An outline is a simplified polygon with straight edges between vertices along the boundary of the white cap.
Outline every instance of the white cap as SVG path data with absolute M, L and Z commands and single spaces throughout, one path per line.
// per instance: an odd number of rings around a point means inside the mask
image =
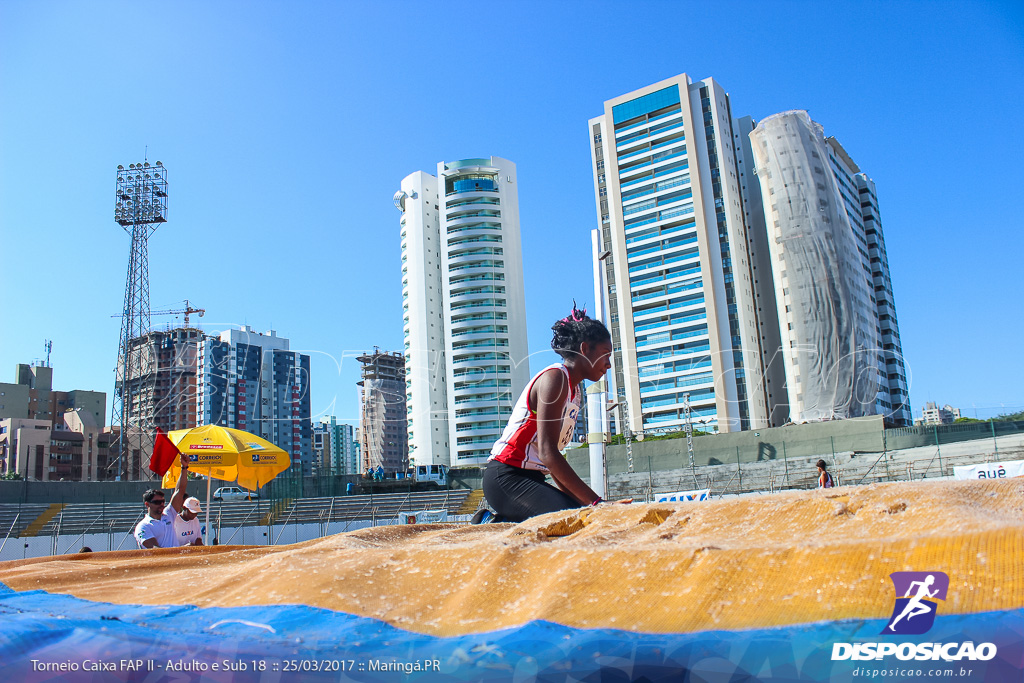
M 193 497 L 188 497 L 184 502 L 184 507 L 192 512 L 197 514 L 202 512 L 200 502 L 197 498 Z

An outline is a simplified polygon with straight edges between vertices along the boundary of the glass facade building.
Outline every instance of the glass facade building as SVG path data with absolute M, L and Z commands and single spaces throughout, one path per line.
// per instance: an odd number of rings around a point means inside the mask
M 684 74 L 605 102 L 604 114 L 590 121 L 593 169 L 599 224 L 596 237 L 606 290 L 604 308 L 613 339 L 612 393 L 625 410 L 613 416 L 620 432 L 626 420 L 633 431 L 676 431 L 689 421 L 695 426 L 725 432 L 769 425 L 746 226 L 744 220 L 728 95 L 711 78 L 695 84 Z

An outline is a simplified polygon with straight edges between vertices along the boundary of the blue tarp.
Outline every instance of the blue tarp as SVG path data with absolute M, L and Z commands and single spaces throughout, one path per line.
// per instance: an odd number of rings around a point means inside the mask
M 887 620 L 851 620 L 766 629 L 675 634 L 655 634 L 606 629 L 578 629 L 541 621 L 499 631 L 451 637 L 437 637 L 403 630 L 374 619 L 300 605 L 211 608 L 109 604 L 39 591 L 14 592 L 0 583 L 0 682 L 43 681 L 430 681 L 671 681 L 675 683 L 762 681 L 856 681 L 871 677 L 868 670 L 893 672 L 885 681 L 918 680 L 916 670 L 943 672 L 927 680 L 1024 681 L 1024 610 L 965 615 L 939 615 L 933 628 L 923 636 L 879 637 Z M 917 642 L 993 642 L 999 651 L 991 661 L 937 662 L 898 661 L 894 656 L 882 661 L 832 661 L 833 642 L 895 640 Z

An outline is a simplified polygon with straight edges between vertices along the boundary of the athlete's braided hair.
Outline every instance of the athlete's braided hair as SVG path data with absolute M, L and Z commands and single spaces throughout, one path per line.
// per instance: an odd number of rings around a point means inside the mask
M 581 311 L 577 309 L 574 299 L 572 313 L 567 317 L 556 322 L 552 327 L 554 333 L 551 343 L 552 349 L 561 356 L 566 359 L 578 354 L 582 343 L 586 342 L 591 345 L 611 341 L 610 333 L 603 323 L 597 320 L 587 317 L 585 308 Z

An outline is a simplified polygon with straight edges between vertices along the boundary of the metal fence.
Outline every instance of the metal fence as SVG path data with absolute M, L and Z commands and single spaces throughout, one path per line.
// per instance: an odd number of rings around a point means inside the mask
M 784 441 L 780 457 L 757 457 L 757 453 L 738 451 L 730 463 L 712 460 L 689 466 L 684 443 L 674 453 L 648 457 L 644 445 L 634 451 L 632 473 L 618 463 L 608 463 L 608 484 L 609 496 L 621 498 L 631 497 L 639 501 L 651 500 L 655 494 L 709 488 L 713 497 L 748 494 L 762 494 L 794 489 L 811 489 L 817 486 L 817 460 L 823 459 L 838 485 L 855 485 L 952 477 L 956 466 L 1024 459 L 1024 433 L 1010 433 L 991 438 L 943 441 L 941 431 L 938 443 L 910 448 L 889 449 L 885 447 L 879 452 L 857 452 L 840 450 L 837 443 L 834 451 L 831 440 L 818 444 L 820 452 L 812 456 L 788 457 Z M 580 467 L 586 473 L 590 467 Z

